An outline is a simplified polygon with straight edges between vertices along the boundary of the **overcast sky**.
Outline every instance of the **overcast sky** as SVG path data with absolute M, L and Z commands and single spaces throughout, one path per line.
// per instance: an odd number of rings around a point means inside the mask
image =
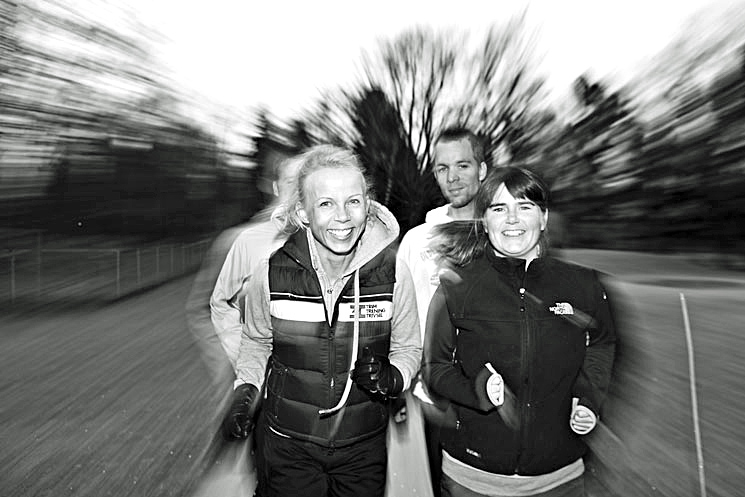
M 539 52 L 545 54 L 543 73 L 547 75 L 551 86 L 562 92 L 578 75 L 588 70 L 595 76 L 622 75 L 639 62 L 662 49 L 691 14 L 712 2 L 708 0 L 628 0 L 620 2 L 601 0 L 538 0 L 530 2 L 499 0 L 422 1 L 382 0 L 375 2 L 354 2 L 350 0 L 280 1 L 215 0 L 209 2 L 190 0 L 130 0 L 147 23 L 155 27 L 172 40 L 163 54 L 184 84 L 220 102 L 248 106 L 264 103 L 277 115 L 286 116 L 308 104 L 320 89 L 348 81 L 354 77 L 362 48 L 372 50 L 380 37 L 390 37 L 415 24 L 468 29 L 477 32 L 494 22 L 498 23 L 529 3 L 528 22 L 540 28 Z

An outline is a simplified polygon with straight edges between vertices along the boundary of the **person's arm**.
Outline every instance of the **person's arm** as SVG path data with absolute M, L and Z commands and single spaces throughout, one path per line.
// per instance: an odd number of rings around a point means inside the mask
M 432 284 L 431 278 L 436 277 L 436 268 L 432 262 L 424 259 L 427 257 L 425 247 L 421 246 L 424 242 L 421 233 L 425 226 L 417 226 L 408 231 L 402 239 L 397 251 L 397 259 L 400 264 L 405 264 L 409 271 L 413 282 L 418 312 L 420 328 L 420 340 L 423 345 L 427 312 L 431 296 L 437 286 Z
M 217 383 L 223 383 L 226 376 L 233 376 L 233 368 L 228 358 L 211 320 L 210 299 L 222 266 L 236 235 L 236 229 L 229 229 L 220 234 L 213 242 L 204 257 L 199 270 L 194 279 L 191 290 L 187 299 L 186 308 L 187 325 L 198 345 L 203 358 L 214 378 Z
M 245 324 L 243 325 L 240 346 L 236 366 L 236 379 L 234 384 L 236 388 L 242 384 L 250 384 L 254 386 L 260 391 L 264 381 L 266 366 L 273 349 L 273 331 L 271 322 L 268 273 L 269 261 L 264 259 L 256 269 L 248 287 L 249 292 L 246 301 L 246 311 Z
M 226 257 L 219 274 L 210 298 L 211 321 L 216 334 L 219 339 L 232 366 L 235 370 L 241 338 L 242 324 L 241 310 L 236 297 L 250 278 L 250 267 L 252 263 L 252 257 L 250 252 L 246 250 L 245 237 L 239 236 L 232 245 Z
M 438 287 L 431 300 L 427 317 L 422 374 L 423 380 L 431 392 L 450 401 L 478 410 L 487 410 L 493 407 L 490 403 L 485 405 L 486 390 L 479 396 L 476 391 L 476 379 L 466 376 L 462 370 L 454 361 L 454 356 L 457 344 L 457 332 L 450 319 L 445 296 L 442 287 Z
M 607 393 L 612 372 L 615 351 L 616 333 L 610 307 L 605 290 L 595 273 L 593 284 L 593 290 L 597 304 L 593 318 L 586 329 L 587 337 L 587 344 L 584 361 L 577 379 L 573 387 L 573 396 L 578 398 L 578 406 L 584 406 L 592 411 L 596 417 L 599 417 L 602 404 Z
M 412 380 L 418 372 L 421 364 L 422 350 L 419 321 L 414 287 L 408 267 L 399 259 L 396 264 L 396 281 L 394 285 L 389 358 L 391 365 L 395 366 L 401 374 L 403 381 L 402 390 L 406 390 L 411 384 Z
M 269 307 L 268 270 L 268 262 L 264 261 L 256 270 L 253 280 L 248 286 L 250 292 L 246 302 L 246 318 L 243 326 L 236 364 L 236 378 L 233 383 L 232 400 L 222 421 L 222 431 L 226 440 L 243 440 L 253 431 L 255 413 L 261 401 L 261 387 L 265 379 L 265 371 L 272 349 L 272 333 Z

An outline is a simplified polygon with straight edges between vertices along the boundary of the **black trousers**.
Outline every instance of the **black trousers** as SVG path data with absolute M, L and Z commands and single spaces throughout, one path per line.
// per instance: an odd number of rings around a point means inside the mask
M 257 459 L 259 487 L 256 495 L 260 497 L 285 497 L 289 496 L 320 497 L 383 497 L 385 490 L 387 457 L 385 432 L 370 438 L 345 447 L 330 449 L 311 442 L 307 442 L 285 437 L 273 431 L 263 421 L 257 429 L 262 432 L 258 438 L 257 452 L 262 453 Z
M 442 461 L 442 452 L 440 442 L 440 436 L 441 424 L 425 419 L 424 428 L 426 445 L 433 492 L 434 497 L 441 497 Z

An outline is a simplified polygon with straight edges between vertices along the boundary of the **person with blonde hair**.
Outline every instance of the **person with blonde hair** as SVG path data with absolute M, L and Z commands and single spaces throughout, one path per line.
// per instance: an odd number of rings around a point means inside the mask
M 397 241 L 399 226 L 388 209 L 371 199 L 363 169 L 354 153 L 339 147 L 324 145 L 311 148 L 302 156 L 295 189 L 285 204 L 284 231 L 290 233 L 287 241 L 260 269 L 249 284 L 246 307 L 246 321 L 241 339 L 233 401 L 224 421 L 225 431 L 236 438 L 245 438 L 253 429 L 252 413 L 260 397 L 264 396 L 257 427 L 259 485 L 258 494 L 266 497 L 295 495 L 372 497 L 383 495 L 386 481 L 386 431 L 388 424 L 388 401 L 407 389 L 420 367 L 421 349 L 417 311 L 411 277 L 405 265 L 397 262 L 392 244 Z

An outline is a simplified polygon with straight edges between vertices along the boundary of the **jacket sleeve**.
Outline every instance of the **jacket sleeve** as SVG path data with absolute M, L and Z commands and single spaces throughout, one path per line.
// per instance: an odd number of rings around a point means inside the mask
M 478 410 L 483 410 L 482 398 L 477 395 L 475 389 L 475 379 L 468 377 L 454 360 L 457 343 L 457 331 L 450 319 L 445 294 L 441 285 L 436 291 L 431 300 L 428 312 L 425 337 L 424 354 L 422 362 L 422 377 L 430 392 L 439 397 Z
M 595 315 L 586 329 L 587 341 L 585 356 L 582 367 L 573 387 L 573 396 L 579 398 L 579 403 L 589 408 L 599 417 L 602 404 L 607 394 L 611 376 L 615 352 L 616 332 L 607 295 L 595 271 L 593 274 L 592 289 L 596 303 Z
M 422 348 L 421 343 L 419 321 L 414 287 L 409 270 L 403 262 L 399 260 L 396 264 L 396 281 L 394 285 L 389 360 L 400 372 L 404 381 L 403 390 L 407 389 L 418 372 L 421 364 Z
M 436 277 L 436 268 L 429 265 L 429 261 L 425 260 L 426 240 L 422 234 L 425 226 L 421 225 L 410 229 L 402 239 L 397 252 L 397 260 L 408 268 L 415 290 L 420 328 L 420 340 L 423 345 L 427 313 L 431 295 L 435 291 L 431 281 L 432 277 Z
M 241 338 L 242 314 L 238 297 L 246 285 L 251 275 L 251 267 L 255 262 L 250 251 L 246 250 L 244 237 L 239 236 L 233 243 L 224 261 L 210 298 L 211 319 L 215 332 L 225 351 L 231 364 L 235 370 Z
M 233 364 L 229 361 L 220 339 L 216 332 L 211 319 L 210 299 L 223 263 L 235 237 L 236 230 L 230 229 L 220 234 L 213 242 L 203 259 L 198 272 L 194 279 L 186 305 L 187 324 L 200 349 L 201 354 L 214 378 L 219 383 L 223 382 L 224 375 L 233 375 Z
M 269 260 L 262 260 L 248 286 L 248 295 L 246 301 L 246 316 L 242 331 L 237 359 L 237 370 L 235 386 L 245 383 L 253 384 L 260 391 L 263 384 L 267 364 L 273 349 L 273 331 L 271 321 L 268 274 Z

